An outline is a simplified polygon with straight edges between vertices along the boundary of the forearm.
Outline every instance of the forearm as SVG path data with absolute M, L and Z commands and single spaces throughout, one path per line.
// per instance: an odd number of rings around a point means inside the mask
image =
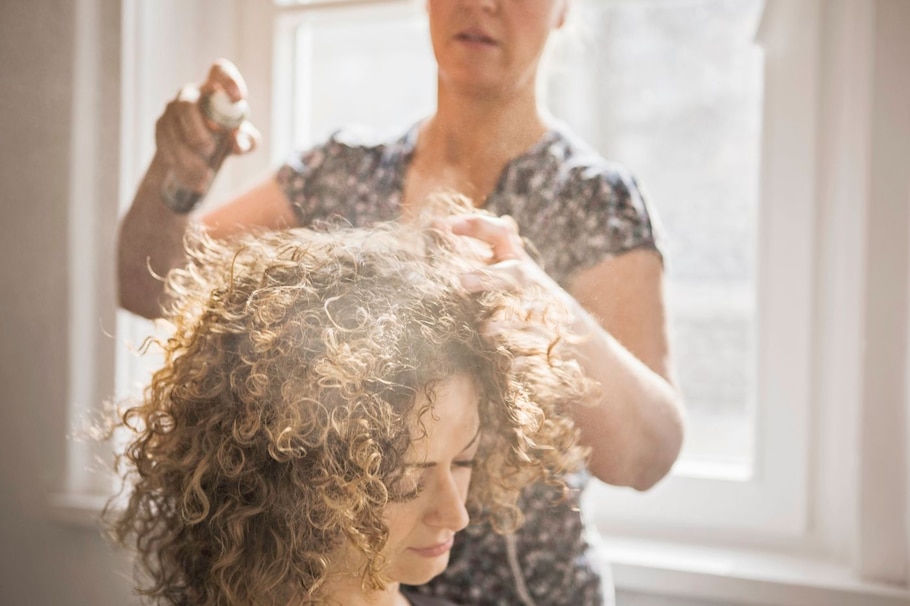
M 171 269 L 183 263 L 185 259 L 183 239 L 190 221 L 187 216 L 174 213 L 162 202 L 160 192 L 167 168 L 156 153 L 141 183 L 128 212 L 121 222 L 118 243 L 118 293 L 120 304 L 123 308 L 148 318 L 158 317 L 162 314 L 163 276 Z
M 590 406 L 577 406 L 574 413 L 584 443 L 592 448 L 589 468 L 597 478 L 609 484 L 634 487 L 639 490 L 648 489 L 665 476 L 678 456 L 684 433 L 684 416 L 681 398 L 672 384 L 630 352 L 602 327 L 598 321 L 567 293 L 566 302 L 573 316 L 572 331 L 580 337 L 572 341 L 569 354 L 577 359 L 589 377 L 602 385 L 600 398 Z

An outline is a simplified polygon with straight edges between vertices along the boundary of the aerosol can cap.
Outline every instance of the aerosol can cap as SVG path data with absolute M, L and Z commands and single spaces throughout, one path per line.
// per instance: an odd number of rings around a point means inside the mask
M 246 100 L 242 99 L 235 102 L 229 97 L 225 91 L 218 89 L 204 99 L 203 111 L 212 121 L 225 128 L 230 129 L 234 129 L 240 126 L 243 121 L 249 116 L 249 106 Z

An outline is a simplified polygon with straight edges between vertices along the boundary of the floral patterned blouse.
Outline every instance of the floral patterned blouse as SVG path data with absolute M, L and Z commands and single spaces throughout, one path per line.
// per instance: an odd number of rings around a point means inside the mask
M 537 250 L 539 264 L 564 288 L 575 274 L 606 258 L 642 247 L 659 251 L 653 218 L 633 177 L 623 167 L 609 163 L 561 127 L 549 130 L 533 147 L 508 163 L 483 208 L 498 215 L 511 215 L 522 234 Z M 500 606 L 599 606 L 612 603 L 613 589 L 608 566 L 601 561 L 585 526 L 578 499 L 588 480 L 587 472 L 572 477 L 573 497 L 560 501 L 552 489 L 541 485 L 527 488 L 520 503 L 526 522 L 515 535 L 502 537 L 483 524 L 472 525 L 458 535 L 447 571 L 417 591 L 467 605 Z M 398 218 L 406 170 L 415 149 L 417 126 L 395 140 L 375 144 L 352 132 L 337 132 L 326 143 L 291 158 L 278 172 L 277 180 L 290 200 L 300 226 L 342 217 L 356 227 Z

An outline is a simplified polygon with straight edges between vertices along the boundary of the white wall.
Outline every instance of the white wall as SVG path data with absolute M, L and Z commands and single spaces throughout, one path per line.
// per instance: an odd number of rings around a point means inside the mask
M 70 191 L 75 23 L 77 2 L 46 0 L 0 2 L 0 184 L 0 273 L 3 285 L 0 297 L 0 386 L 0 604 L 12 606 L 64 606 L 68 605 L 119 606 L 130 603 L 129 562 L 113 553 L 95 530 L 54 522 L 47 516 L 47 494 L 62 488 L 66 469 L 68 382 L 68 208 Z M 119 34 L 119 2 L 105 2 L 102 16 L 105 58 L 117 77 L 116 51 Z M 117 90 L 97 107 L 116 121 Z M 116 175 L 103 175 L 97 180 L 108 193 Z M 116 138 L 110 151 L 116 154 Z M 96 243 L 108 247 L 110 240 Z M 115 221 L 115 212 L 106 220 Z

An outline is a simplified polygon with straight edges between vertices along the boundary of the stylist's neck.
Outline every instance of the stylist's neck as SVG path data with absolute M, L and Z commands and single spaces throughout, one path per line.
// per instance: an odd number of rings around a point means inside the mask
M 447 155 L 457 154 L 467 157 L 482 155 L 483 151 L 497 150 L 508 157 L 513 157 L 525 151 L 540 139 L 548 129 L 539 109 L 533 81 L 520 88 L 507 90 L 462 90 L 440 83 L 438 87 L 437 111 L 427 125 L 426 135 L 428 143 L 446 150 Z

